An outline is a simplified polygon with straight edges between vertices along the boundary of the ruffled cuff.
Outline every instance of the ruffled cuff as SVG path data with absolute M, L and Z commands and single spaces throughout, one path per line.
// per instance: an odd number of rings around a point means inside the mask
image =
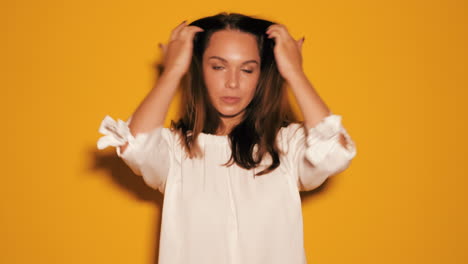
M 346 156 L 350 159 L 355 156 L 355 148 L 352 140 L 343 127 L 341 122 L 342 118 L 340 115 L 330 114 L 323 119 L 315 126 L 309 129 L 307 139 L 308 150 L 306 152 L 306 156 L 312 163 L 316 165 L 321 163 L 329 153 L 333 152 L 337 148 L 342 148 L 344 151 Z M 340 133 L 344 133 L 347 143 L 346 149 L 339 143 L 339 137 Z
M 109 147 L 107 146 L 112 146 L 117 147 L 117 153 L 119 156 L 121 155 L 119 146 L 121 146 L 128 142 L 132 145 L 135 140 L 135 138 L 131 133 L 128 125 L 130 124 L 132 116 L 126 122 L 119 119 L 116 121 L 107 114 L 104 119 L 103 119 L 99 128 L 99 132 L 104 135 L 98 140 L 97 145 L 97 149 L 103 149 Z

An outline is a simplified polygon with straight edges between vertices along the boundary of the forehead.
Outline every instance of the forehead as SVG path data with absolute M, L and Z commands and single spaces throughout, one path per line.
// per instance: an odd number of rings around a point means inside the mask
M 246 59 L 259 59 L 259 52 L 256 37 L 252 34 L 235 30 L 223 30 L 213 33 L 210 39 L 204 54 L 204 57 L 217 56 L 223 57 L 227 60 Z

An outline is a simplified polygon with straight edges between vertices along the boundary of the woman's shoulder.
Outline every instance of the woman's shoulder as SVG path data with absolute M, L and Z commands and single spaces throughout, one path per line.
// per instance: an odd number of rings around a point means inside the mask
M 302 132 L 304 127 L 304 126 L 303 122 L 293 122 L 286 124 L 280 128 L 280 129 L 277 136 L 280 140 L 285 139 L 285 140 L 289 139 L 298 133 Z
M 294 141 L 298 141 L 298 139 L 304 137 L 305 133 L 304 132 L 304 127 L 303 122 L 293 122 L 286 124 L 282 127 L 279 130 L 277 134 L 276 139 L 277 146 L 281 148 L 282 150 L 287 152 L 290 147 L 290 146 Z

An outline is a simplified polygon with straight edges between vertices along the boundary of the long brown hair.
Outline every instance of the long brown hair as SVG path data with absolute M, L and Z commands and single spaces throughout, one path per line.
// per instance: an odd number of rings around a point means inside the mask
M 190 158 L 202 156 L 199 146 L 196 144 L 199 133 L 215 134 L 221 121 L 216 110 L 210 101 L 204 81 L 202 63 L 203 54 L 213 33 L 225 29 L 239 30 L 243 32 L 250 33 L 256 37 L 261 60 L 261 71 L 254 97 L 247 107 L 241 122 L 233 128 L 228 136 L 232 151 L 231 157 L 224 165 L 229 166 L 235 163 L 246 169 L 251 169 L 258 166 L 266 154 L 270 155 L 272 162 L 270 166 L 255 175 L 262 175 L 268 173 L 278 167 L 280 163 L 279 155 L 280 151 L 276 143 L 276 137 L 280 128 L 297 121 L 290 107 L 285 87 L 285 82 L 278 70 L 273 51 L 274 45 L 274 40 L 268 38 L 265 32 L 274 22 L 256 18 L 236 13 L 223 13 L 199 19 L 189 24 L 204 28 L 203 32 L 196 33 L 194 40 L 193 55 L 188 74 L 184 75 L 182 98 L 182 116 L 177 122 L 171 121 L 171 128 L 180 132 L 183 145 Z

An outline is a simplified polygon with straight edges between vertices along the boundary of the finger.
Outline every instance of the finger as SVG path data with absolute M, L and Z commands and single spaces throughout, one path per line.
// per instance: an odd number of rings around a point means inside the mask
M 186 27 L 180 32 L 184 31 L 188 33 L 191 32 L 200 32 L 205 30 L 197 26 L 188 26 Z
M 198 29 L 204 31 L 204 29 L 200 27 L 194 25 L 190 25 L 188 26 L 187 27 L 187 28 L 192 29 Z
M 180 36 L 178 37 L 183 37 L 181 36 L 187 37 L 191 39 L 193 39 L 194 35 L 199 32 L 203 32 L 205 30 L 201 28 L 196 26 L 187 26 L 189 27 L 185 27 L 180 33 Z
M 180 32 L 185 26 L 187 21 L 186 20 L 184 21 L 172 30 L 170 37 L 170 41 L 171 41 L 177 38 Z
M 291 34 L 290 34 L 285 25 L 281 24 L 274 24 L 270 26 L 266 32 L 267 32 L 267 34 L 274 32 L 276 32 L 280 35 L 282 39 L 286 41 L 288 40 L 295 41 L 295 40 Z
M 275 24 L 271 24 L 268 28 L 268 29 L 272 28 L 271 29 L 275 28 L 279 28 L 283 26 L 284 25 L 277 23 L 273 23 Z
M 205 30 L 197 26 L 188 26 L 184 28 L 180 31 L 182 32 L 183 31 L 186 33 L 191 33 L 204 31 Z
M 272 31 L 277 29 L 278 27 L 278 25 L 277 24 L 273 24 L 269 26 L 265 32 L 267 34 L 268 34 Z
M 167 45 L 161 43 L 160 46 L 162 52 L 165 56 L 167 49 Z
M 292 38 L 292 37 L 286 34 L 282 31 L 277 28 L 275 29 L 270 30 L 268 34 L 268 38 L 275 38 L 277 40 L 281 39 L 283 40 L 287 40 L 289 38 L 293 39 Z
M 271 25 L 270 25 L 266 31 L 267 34 L 272 31 L 278 31 L 284 33 L 288 33 L 288 31 L 285 25 L 281 24 L 273 24 Z
M 299 50 L 302 50 L 302 47 L 305 40 L 305 36 L 302 38 L 297 40 L 297 43 Z
M 280 32 L 276 31 L 272 31 L 268 34 L 268 38 L 270 38 L 271 40 L 271 38 L 275 39 L 275 41 L 279 39 L 281 36 Z

